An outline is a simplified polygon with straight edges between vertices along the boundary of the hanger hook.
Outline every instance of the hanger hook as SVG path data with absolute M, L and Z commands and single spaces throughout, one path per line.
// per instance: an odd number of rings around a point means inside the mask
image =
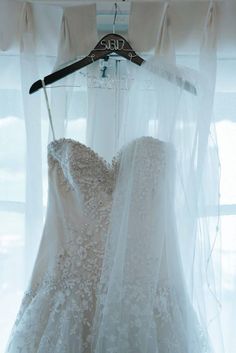
M 115 26 L 116 22 L 117 12 L 118 7 L 116 1 L 115 3 L 115 10 L 113 22 L 113 34 L 115 34 Z

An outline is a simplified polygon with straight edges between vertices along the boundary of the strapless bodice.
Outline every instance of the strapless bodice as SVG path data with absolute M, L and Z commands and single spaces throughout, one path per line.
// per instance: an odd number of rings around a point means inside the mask
M 107 237 L 109 233 L 110 219 L 113 203 L 113 198 L 118 176 L 122 168 L 122 159 L 123 155 L 131 161 L 136 160 L 135 175 L 138 185 L 139 194 L 136 198 L 145 197 L 145 192 L 150 189 L 150 182 L 158 182 L 166 165 L 168 152 L 171 147 L 166 143 L 148 136 L 136 139 L 128 143 L 121 148 L 109 163 L 87 146 L 77 141 L 67 138 L 52 141 L 48 146 L 48 204 L 46 218 L 41 242 L 30 283 L 22 303 L 15 326 L 13 346 L 9 348 L 9 352 L 21 351 L 22 348 L 25 353 L 66 353 L 71 352 L 91 353 L 91 329 L 96 307 L 98 289 L 102 268 Z M 46 335 L 39 331 L 47 326 Z M 124 187 L 123 193 L 128 192 Z

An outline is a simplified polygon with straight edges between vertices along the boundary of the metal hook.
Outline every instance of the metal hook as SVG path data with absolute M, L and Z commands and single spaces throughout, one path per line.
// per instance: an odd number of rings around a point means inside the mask
M 118 7 L 116 1 L 115 3 L 115 12 L 113 22 L 113 34 L 115 34 L 115 26 L 117 14 L 117 11 Z

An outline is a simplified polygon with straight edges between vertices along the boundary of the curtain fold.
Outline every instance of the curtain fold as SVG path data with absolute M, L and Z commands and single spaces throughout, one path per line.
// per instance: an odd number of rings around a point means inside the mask
M 57 60 L 55 65 L 55 69 L 62 65 L 70 61 L 76 60 L 78 56 L 83 55 L 87 55 L 93 48 L 96 44 L 97 40 L 96 17 L 96 5 L 95 4 L 91 5 L 85 5 L 77 7 L 72 7 L 64 8 L 62 20 L 61 25 L 57 56 Z
M 204 201 L 207 207 L 214 204 L 219 211 L 220 199 L 219 200 L 220 177 L 220 164 L 213 109 L 216 79 L 217 57 L 217 32 L 218 28 L 217 19 L 217 7 L 215 2 L 211 1 L 206 15 L 199 55 L 199 70 L 202 77 L 207 94 L 202 97 L 202 109 L 199 113 L 202 117 L 199 123 L 203 133 L 202 139 L 198 140 L 198 160 L 197 164 L 204 164 L 204 171 L 198 170 L 196 178 L 202 192 L 203 197 L 198 202 L 199 214 L 198 231 L 200 242 L 206 249 L 205 257 L 206 267 L 206 296 L 205 307 L 201 311 L 208 319 L 209 330 L 213 344 L 215 352 L 224 352 L 224 344 L 222 335 L 220 311 L 221 309 L 221 294 L 220 289 L 222 284 L 220 276 L 221 270 L 221 234 L 219 226 L 219 212 L 213 217 L 207 216 L 207 211 L 201 206 Z M 205 240 L 203 228 L 205 223 L 208 227 L 209 241 Z M 207 143 L 210 147 L 205 154 L 204 151 Z M 199 266 L 200 258 L 195 262 L 195 266 Z M 215 172 L 212 173 L 213 168 Z M 202 218 L 202 211 L 204 214 Z
M 155 55 L 162 56 L 164 56 L 165 60 L 168 60 L 168 62 L 173 63 L 175 62 L 175 54 L 172 36 L 171 30 L 171 26 L 169 16 L 168 17 L 169 2 L 165 2 L 163 6 L 163 11 L 160 23 L 160 26 L 156 44 L 155 47 Z
M 138 51 L 143 52 L 147 52 L 153 49 L 156 41 L 162 10 L 163 4 L 159 3 L 149 2 L 133 2 L 132 0 L 131 4 L 129 20 L 128 31 L 127 37 L 132 46 Z M 140 26 L 140 20 L 143 19 L 143 25 L 145 22 L 145 25 Z
M 21 38 L 20 45 L 20 65 L 21 73 L 22 95 L 24 109 L 24 113 L 26 134 L 26 149 L 25 153 L 26 159 L 26 170 L 25 221 L 25 285 L 27 284 L 34 261 L 41 236 L 43 221 L 42 184 L 42 163 L 41 146 L 42 142 L 41 137 L 41 122 L 40 97 L 36 94 L 30 100 L 28 92 L 33 79 L 37 79 L 38 75 L 37 63 L 35 61 L 34 50 L 35 52 L 34 31 L 32 8 L 30 4 L 24 4 L 20 26 L 20 34 Z

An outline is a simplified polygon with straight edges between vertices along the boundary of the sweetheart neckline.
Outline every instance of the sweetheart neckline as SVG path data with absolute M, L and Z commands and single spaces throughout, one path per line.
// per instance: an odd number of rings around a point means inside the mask
M 102 157 L 99 153 L 95 152 L 95 150 L 83 143 L 78 140 L 76 140 L 72 138 L 63 137 L 58 139 L 53 140 L 47 144 L 48 153 L 54 145 L 60 145 L 61 143 L 68 142 L 81 147 L 89 151 L 99 159 L 103 161 L 106 166 L 107 167 L 112 168 L 112 167 L 114 163 L 122 152 L 125 149 L 129 146 L 138 141 L 146 139 L 154 141 L 161 144 L 166 144 L 166 142 L 154 137 L 150 136 L 142 136 L 131 140 L 130 142 L 124 144 L 114 155 L 111 160 L 111 162 L 109 162 Z

